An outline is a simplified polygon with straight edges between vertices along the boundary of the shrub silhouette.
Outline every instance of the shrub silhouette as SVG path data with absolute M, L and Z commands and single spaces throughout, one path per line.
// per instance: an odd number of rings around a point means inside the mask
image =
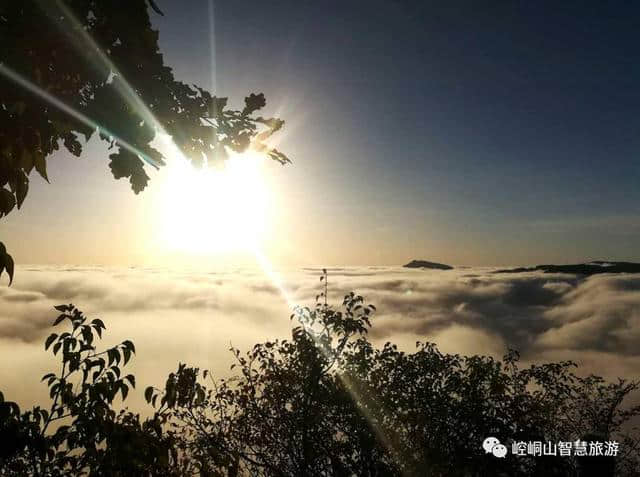
M 181 363 L 160 388 L 146 388 L 144 397 L 153 407 L 153 415 L 146 419 L 125 409 L 116 411 L 116 395 L 125 400 L 136 378 L 122 371 L 136 350 L 130 340 L 100 352 L 95 345 L 105 327 L 101 320 L 90 320 L 72 305 L 57 306 L 61 314 L 54 324 L 71 326 L 69 331 L 49 336 L 44 346 L 61 359 L 60 371 L 42 377 L 50 390 L 51 404 L 24 412 L 0 395 L 0 475 L 126 475 L 279 476 L 330 475 L 386 476 L 393 475 L 454 476 L 538 475 L 543 476 L 638 475 L 639 449 L 638 431 L 627 427 L 640 410 L 623 406 L 624 399 L 638 388 L 638 383 L 621 380 L 609 383 L 596 376 L 579 377 L 571 361 L 519 367 L 519 354 L 512 350 L 500 361 L 484 356 L 465 356 L 441 353 L 433 343 L 418 343 L 414 353 L 403 352 L 390 342 L 378 349 L 366 338 L 376 308 L 365 303 L 362 297 L 350 292 L 338 310 L 324 303 L 296 309 L 291 317 L 296 322 L 291 339 L 263 342 L 244 353 L 232 347 L 234 378 L 223 379 Z M 509 447 L 513 441 L 620 441 L 618 457 L 521 457 L 510 454 L 502 460 L 484 452 L 480 444 L 486 436 L 495 436 Z
M 74 305 L 60 305 L 55 308 L 61 313 L 55 321 L 54 326 L 64 323 L 70 324 L 70 330 L 59 334 L 53 333 L 46 339 L 45 348 L 61 359 L 60 372 L 46 374 L 41 379 L 48 385 L 51 402 L 47 408 L 37 407 L 21 414 L 15 403 L 5 402 L 0 395 L 0 475 L 142 475 L 146 473 L 170 475 L 164 472 L 169 441 L 154 420 L 140 421 L 139 416 L 126 411 L 116 412 L 113 403 L 119 393 L 124 401 L 135 384 L 135 377 L 130 374 L 123 376 L 122 371 L 135 352 L 134 344 L 130 340 L 102 351 L 97 350 L 93 340 L 101 338 L 105 325 L 100 319 L 88 320 Z

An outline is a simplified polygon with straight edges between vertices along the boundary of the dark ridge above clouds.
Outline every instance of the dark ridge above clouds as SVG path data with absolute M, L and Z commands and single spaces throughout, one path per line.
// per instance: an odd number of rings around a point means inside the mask
M 640 273 L 640 263 L 626 262 L 600 261 L 594 261 L 589 263 L 566 265 L 540 265 L 533 267 L 522 267 L 510 269 L 503 269 L 495 271 L 494 273 L 514 273 L 533 272 L 556 273 L 564 273 L 590 276 L 595 274 L 610 273 Z
M 402 267 L 409 268 L 423 268 L 443 270 L 452 270 L 453 268 L 452 266 L 444 264 L 422 260 L 413 260 Z

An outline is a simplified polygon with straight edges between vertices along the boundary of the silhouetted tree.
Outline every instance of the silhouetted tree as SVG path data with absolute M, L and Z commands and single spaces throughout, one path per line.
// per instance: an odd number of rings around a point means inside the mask
M 164 433 L 158 421 L 151 419 L 142 422 L 139 416 L 124 410 L 116 412 L 114 402 L 119 394 L 124 402 L 131 388 L 135 387 L 135 377 L 131 374 L 123 375 L 122 370 L 136 351 L 133 343 L 127 340 L 114 347 L 98 351 L 94 342 L 101 338 L 105 326 L 100 319 L 89 320 L 71 304 L 56 307 L 61 313 L 53 325 L 67 323 L 70 330 L 52 334 L 46 339 L 45 347 L 61 360 L 59 371 L 46 374 L 41 379 L 48 385 L 51 404 L 45 408 L 39 406 L 21 414 L 16 404 L 7 402 L 0 395 L 0 475 L 38 475 L 47 476 L 80 475 L 100 476 L 109 475 L 182 475 L 173 463 L 171 438 Z
M 151 145 L 160 129 L 171 137 L 176 146 L 196 164 L 225 157 L 226 148 L 241 152 L 252 146 L 283 164 L 290 161 L 283 153 L 265 145 L 264 141 L 284 124 L 282 120 L 254 115 L 266 104 L 263 94 L 249 94 L 242 110 L 227 109 L 227 99 L 216 97 L 198 86 L 190 86 L 176 80 L 158 48 L 158 32 L 152 28 L 147 8 L 149 2 L 158 13 L 158 6 L 148 0 L 51 0 L 0 1 L 0 169 L 0 218 L 21 206 L 28 193 L 30 173 L 34 170 L 47 181 L 47 157 L 62 146 L 75 156 L 80 156 L 84 142 L 96 133 L 113 148 L 109 165 L 115 179 L 127 178 L 136 194 L 146 187 L 149 178 L 144 168 L 145 162 L 159 168 L 164 164 L 162 154 Z M 0 275 L 4 269 L 13 278 L 13 261 L 2 245 L 0 249 Z M 47 101 L 44 94 L 57 102 Z
M 509 445 L 512 441 L 560 441 L 620 439 L 622 456 L 616 460 L 617 475 L 638 475 L 638 433 L 624 434 L 624 425 L 640 413 L 640 407 L 622 408 L 623 399 L 638 388 L 639 382 L 607 382 L 596 376 L 581 377 L 573 373 L 574 363 L 566 361 L 518 368 L 519 353 L 512 351 L 501 362 L 489 357 L 442 354 L 433 343 L 418 343 L 415 353 L 404 353 L 391 343 L 377 350 L 366 337 L 374 307 L 364 304 L 363 298 L 352 293 L 344 297 L 342 312 L 333 309 L 320 299 L 314 309 L 298 308 L 292 317 L 300 324 L 293 329 L 292 340 L 261 343 L 245 354 L 232 349 L 239 372 L 235 378 L 214 380 L 208 372 L 182 365 L 169 378 L 163 390 L 146 389 L 146 397 L 180 433 L 182 448 L 210 471 L 270 476 L 333 475 L 383 476 L 388 475 L 445 476 L 525 475 L 564 476 L 586 475 L 575 458 L 557 456 L 496 458 L 486 454 L 480 445 L 486 436 L 496 436 Z M 591 468 L 612 469 L 612 458 L 590 459 Z M 326 290 L 316 298 L 326 298 Z

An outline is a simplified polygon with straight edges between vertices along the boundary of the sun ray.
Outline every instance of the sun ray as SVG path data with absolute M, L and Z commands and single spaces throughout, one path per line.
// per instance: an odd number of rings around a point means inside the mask
M 295 308 L 295 303 L 292 298 L 290 293 L 287 289 L 278 273 L 277 273 L 269 260 L 260 249 L 256 247 L 253 249 L 253 253 L 259 266 L 265 275 L 278 290 L 290 309 Z
M 156 131 L 160 132 L 163 138 L 170 137 L 166 132 L 163 127 L 139 96 L 114 63 L 107 56 L 70 9 L 60 0 L 56 0 L 55 4 L 59 10 L 71 22 L 74 27 L 74 31 L 78 31 L 86 44 L 82 45 L 74 42 L 74 45 L 78 51 L 97 67 L 101 69 L 108 74 L 112 74 L 114 86 L 121 96 L 140 116 L 146 123 L 152 124 Z M 41 2 L 41 6 L 50 5 L 50 2 Z
M 211 89 L 212 94 L 216 94 L 217 90 L 217 73 L 216 54 L 215 31 L 215 9 L 214 0 L 209 0 L 208 3 L 209 27 L 209 33 L 210 63 Z
M 11 80 L 18 85 L 44 100 L 46 102 L 93 129 L 99 130 L 104 134 L 114 139 L 116 143 L 133 153 L 137 155 L 154 167 L 158 168 L 159 166 L 155 160 L 130 144 L 125 140 L 117 136 L 87 116 L 73 108 L 10 68 L 3 64 L 0 64 L 0 74 Z
M 363 416 L 368 422 L 377 438 L 380 443 L 398 463 L 401 469 L 403 460 L 402 454 L 393 441 L 385 432 L 380 422 L 384 419 L 384 410 L 373 400 L 369 399 L 359 390 L 357 385 L 349 379 L 347 375 L 343 373 L 335 374 L 342 383 Z M 267 257 L 257 247 L 253 251 L 258 264 L 263 271 L 265 275 L 278 290 L 292 311 L 297 306 L 282 280 Z M 317 349 L 329 359 L 333 358 L 326 353 L 325 346 L 319 343 L 317 334 L 312 330 L 308 330 L 308 335 L 313 339 Z

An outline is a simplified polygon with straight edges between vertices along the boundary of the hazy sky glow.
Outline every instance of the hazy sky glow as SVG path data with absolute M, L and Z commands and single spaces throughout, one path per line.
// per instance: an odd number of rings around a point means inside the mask
M 240 101 L 246 93 L 264 91 L 270 112 L 287 120 L 279 147 L 293 158 L 293 166 L 263 165 L 266 195 L 264 251 L 276 264 L 398 264 L 418 257 L 456 264 L 490 265 L 581 261 L 595 258 L 640 260 L 640 163 L 637 158 L 640 147 L 640 107 L 637 20 L 639 5 L 590 2 L 518 2 L 479 8 L 469 1 L 450 8 L 417 1 L 319 2 L 215 2 L 158 0 L 165 17 L 152 14 L 166 59 L 179 79 L 213 88 L 215 93 Z M 150 264 L 189 259 L 161 246 L 162 209 L 172 191 L 166 171 L 150 171 L 151 187 L 137 198 L 124 182 L 111 179 L 105 149 L 98 142 L 90 144 L 81 160 L 60 153 L 50 161 L 51 186 L 35 179 L 23 210 L 2 220 L 2 237 L 19 263 Z M 199 263 L 244 263 L 252 261 L 250 252 L 192 258 Z M 213 217 L 229 204 L 211 203 Z M 215 27 L 211 37 L 211 10 Z

